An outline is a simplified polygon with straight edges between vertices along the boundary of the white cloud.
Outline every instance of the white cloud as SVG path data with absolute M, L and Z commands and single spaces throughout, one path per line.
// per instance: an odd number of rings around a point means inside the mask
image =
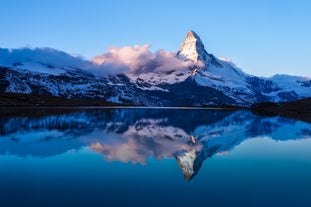
M 74 57 L 64 52 L 60 51 L 50 48 L 30 48 L 10 49 L 6 49 L 0 48 L 0 64 L 3 66 L 12 66 L 12 64 L 19 62 L 29 62 L 29 61 L 41 63 L 48 64 L 58 67 L 70 66 L 79 68 L 83 68 L 90 67 L 90 62 L 83 59 L 79 57 Z

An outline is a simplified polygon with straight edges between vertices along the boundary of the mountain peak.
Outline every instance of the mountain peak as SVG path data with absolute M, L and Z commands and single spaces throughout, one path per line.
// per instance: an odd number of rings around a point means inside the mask
M 192 38 L 199 39 L 200 41 L 200 37 L 192 30 L 191 30 L 187 32 L 187 34 L 186 38 Z
M 194 31 L 190 30 L 187 34 L 187 35 L 180 48 L 176 56 L 182 59 L 194 61 L 194 62 L 205 61 L 208 54 L 205 49 L 204 46 L 204 45 L 200 38 Z

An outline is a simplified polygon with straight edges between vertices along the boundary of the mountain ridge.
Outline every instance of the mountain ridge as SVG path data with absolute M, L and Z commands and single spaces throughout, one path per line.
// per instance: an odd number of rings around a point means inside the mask
M 57 96 L 68 98 L 73 98 L 111 102 L 122 104 L 153 106 L 208 106 L 223 105 L 244 106 L 248 107 L 255 103 L 262 102 L 280 102 L 296 100 L 311 96 L 311 78 L 281 75 L 268 78 L 261 78 L 247 74 L 230 62 L 222 60 L 207 52 L 199 36 L 194 31 L 189 31 L 175 56 L 162 50 L 154 54 L 148 51 L 148 46 L 120 49 L 113 49 L 110 53 L 103 56 L 104 60 L 101 64 L 73 57 L 61 51 L 49 50 L 43 50 L 7 51 L 1 48 L 0 65 L 0 93 L 14 93 Z M 111 71 L 120 71 L 114 74 L 105 74 L 103 70 L 107 68 Z M 98 74 L 99 70 L 103 74 Z

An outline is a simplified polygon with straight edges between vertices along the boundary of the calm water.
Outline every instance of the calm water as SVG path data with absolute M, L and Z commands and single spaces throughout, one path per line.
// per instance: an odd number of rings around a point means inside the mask
M 2 108 L 0 122 L 0 207 L 21 206 L 168 206 L 280 206 L 311 207 L 311 124 L 295 120 L 278 117 L 258 117 L 246 111 L 235 111 L 179 109 L 45 109 L 29 110 L 17 109 L 13 111 Z

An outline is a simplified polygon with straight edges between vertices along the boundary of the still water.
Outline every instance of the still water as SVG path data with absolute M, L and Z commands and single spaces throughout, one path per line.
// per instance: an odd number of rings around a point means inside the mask
M 284 206 L 311 207 L 311 123 L 279 117 L 259 117 L 247 111 L 230 111 L 199 109 L 186 109 L 106 108 L 53 109 L 32 109 L 0 109 L 0 207 L 21 206 L 137 206 L 259 206 Z

